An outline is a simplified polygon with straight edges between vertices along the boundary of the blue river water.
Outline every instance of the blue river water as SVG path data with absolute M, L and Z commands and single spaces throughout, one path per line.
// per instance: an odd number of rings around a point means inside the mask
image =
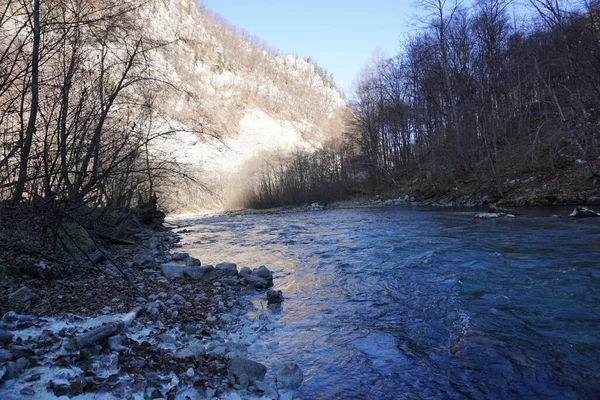
M 304 399 L 600 399 L 600 219 L 576 219 L 567 217 L 568 209 L 524 209 L 517 219 L 473 220 L 475 211 L 405 207 L 343 209 L 316 212 L 207 218 L 195 221 L 191 233 L 184 235 L 184 249 L 208 264 L 229 261 L 254 268 L 264 264 L 275 273 L 275 289 L 282 290 L 286 299 L 281 309 L 268 310 L 258 294 L 254 302 L 276 320 L 276 329 L 263 337 L 264 347 L 252 357 L 266 363 L 293 361 L 300 365 L 306 376 L 297 396 Z

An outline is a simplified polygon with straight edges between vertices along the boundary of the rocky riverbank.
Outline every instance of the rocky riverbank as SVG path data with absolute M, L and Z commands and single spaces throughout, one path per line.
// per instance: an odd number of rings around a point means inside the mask
M 268 304 L 275 305 L 283 300 L 282 292 L 270 290 L 274 276 L 265 266 L 238 269 L 233 262 L 204 267 L 199 260 L 177 251 L 179 236 L 169 231 L 158 232 L 148 230 L 137 235 L 137 244 L 108 255 L 96 255 L 100 267 L 96 273 L 55 280 L 11 277 L 3 280 L 0 289 L 2 321 L 0 325 L 0 398 L 5 399 L 68 397 L 78 399 L 100 398 L 167 399 L 291 399 L 304 378 L 300 367 L 294 363 L 266 366 L 252 360 L 248 355 L 263 334 L 273 334 L 274 324 L 264 312 L 252 319 L 246 315 L 254 307 L 242 294 L 262 292 Z M 81 348 L 69 344 L 77 343 L 77 339 L 101 326 L 105 328 L 114 325 L 125 329 L 117 334 L 94 341 Z M 114 259 L 128 259 L 122 270 L 129 278 L 124 280 Z M 136 319 L 131 318 L 131 310 L 140 311 Z

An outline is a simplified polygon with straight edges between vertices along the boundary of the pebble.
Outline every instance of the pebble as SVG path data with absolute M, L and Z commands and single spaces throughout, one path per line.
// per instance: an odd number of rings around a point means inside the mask
M 188 377 L 193 378 L 195 374 L 195 372 L 193 368 L 189 368 L 186 372 L 186 374 Z

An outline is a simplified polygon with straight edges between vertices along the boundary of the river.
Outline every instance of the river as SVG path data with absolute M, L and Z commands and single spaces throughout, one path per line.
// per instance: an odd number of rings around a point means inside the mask
M 264 264 L 275 273 L 275 289 L 282 290 L 286 299 L 281 309 L 267 309 L 263 295 L 250 296 L 259 311 L 266 311 L 276 322 L 276 329 L 263 336 L 262 348 L 250 357 L 266 364 L 289 361 L 298 363 L 306 375 L 298 396 L 305 399 L 431 399 L 448 398 L 557 399 L 600 398 L 600 219 L 568 219 L 568 209 L 525 209 L 517 219 L 473 220 L 474 210 L 436 209 L 409 207 L 341 209 L 316 212 L 205 218 L 196 220 L 183 237 L 184 249 L 207 264 L 229 261 L 254 268 Z M 551 217 L 556 212 L 566 218 Z

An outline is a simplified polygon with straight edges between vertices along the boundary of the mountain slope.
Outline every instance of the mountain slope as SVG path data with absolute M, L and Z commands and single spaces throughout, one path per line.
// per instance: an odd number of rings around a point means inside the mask
M 319 148 L 322 143 L 341 135 L 346 102 L 321 68 L 296 57 L 278 55 L 257 39 L 236 30 L 209 10 L 197 8 L 192 0 L 155 0 L 142 11 L 147 35 L 163 44 L 152 53 L 155 72 L 178 89 L 165 94 L 159 99 L 165 122 L 182 131 L 154 145 L 157 150 L 168 152 L 179 161 L 188 165 L 188 170 L 200 177 L 213 191 L 221 194 L 224 183 L 244 169 L 246 164 L 259 154 L 263 155 L 279 151 L 287 152 L 297 148 Z M 180 188 L 176 208 L 190 208 L 189 194 Z M 193 127 L 200 125 L 203 134 L 198 133 Z M 200 195 L 194 190 L 193 197 Z

